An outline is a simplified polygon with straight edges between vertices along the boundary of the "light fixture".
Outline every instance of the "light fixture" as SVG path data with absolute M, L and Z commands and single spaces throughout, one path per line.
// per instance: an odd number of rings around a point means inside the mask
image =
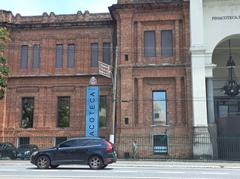
M 224 94 L 225 94 L 232 97 L 238 95 L 240 91 L 240 87 L 238 83 L 233 79 L 234 71 L 234 69 L 236 65 L 231 53 L 231 42 L 229 39 L 229 58 L 226 65 L 228 69 L 229 77 L 227 78 L 229 78 L 225 85 L 224 85 L 222 89 L 224 90 Z

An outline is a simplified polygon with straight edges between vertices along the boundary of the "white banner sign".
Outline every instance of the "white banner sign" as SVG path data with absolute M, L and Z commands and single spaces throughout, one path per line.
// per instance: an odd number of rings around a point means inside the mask
M 106 77 L 111 78 L 111 75 L 112 71 L 111 73 L 112 69 L 112 66 L 102 62 L 98 61 L 99 69 L 99 74 L 100 74 Z

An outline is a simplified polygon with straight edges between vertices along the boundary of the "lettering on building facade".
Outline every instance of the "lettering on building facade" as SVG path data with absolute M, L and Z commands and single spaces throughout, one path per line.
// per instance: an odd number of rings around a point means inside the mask
M 240 20 L 240 15 L 238 16 L 212 16 L 212 18 L 210 19 L 215 20 Z
M 89 137 L 97 137 L 98 135 L 98 122 L 99 114 L 99 88 L 96 86 L 89 86 L 88 88 L 87 86 L 86 104 L 86 136 Z

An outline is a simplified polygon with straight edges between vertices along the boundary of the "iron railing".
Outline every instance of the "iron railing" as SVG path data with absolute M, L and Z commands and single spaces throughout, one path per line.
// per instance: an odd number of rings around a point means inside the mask
M 194 159 L 195 156 L 194 151 L 194 147 L 197 147 L 199 151 L 206 151 L 210 146 L 211 150 L 207 159 L 210 160 L 240 160 L 240 137 L 202 137 L 198 137 L 193 139 L 192 136 L 158 136 L 158 138 L 154 136 L 117 136 L 115 140 L 115 148 L 120 159 Z M 24 141 L 25 138 L 21 138 L 21 144 L 33 144 L 37 145 L 40 149 L 52 147 L 61 141 L 57 137 L 51 136 L 46 136 L 42 137 L 32 137 L 28 138 Z M 9 143 L 13 144 L 16 149 L 19 145 L 19 138 L 13 137 L 5 137 L 0 139 L 0 143 Z M 1 144 L 0 147 L 0 158 L 6 158 L 1 155 Z M 203 157 L 199 159 L 206 159 L 204 155 Z M 73 138 L 72 137 L 65 137 L 67 138 Z M 134 146 L 133 143 L 137 143 Z

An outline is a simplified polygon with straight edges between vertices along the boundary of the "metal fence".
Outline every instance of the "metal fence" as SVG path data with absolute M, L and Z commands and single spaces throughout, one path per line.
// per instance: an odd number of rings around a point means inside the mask
M 155 135 L 151 136 L 117 136 L 115 140 L 115 147 L 119 158 L 132 160 L 130 159 L 194 159 L 194 147 L 198 148 L 199 152 L 204 151 L 210 147 L 211 148 L 210 157 L 203 156 L 203 157 L 199 159 L 218 160 L 240 160 L 240 137 L 216 137 L 212 138 L 206 137 L 198 137 L 193 140 L 192 136 L 179 136 Z M 0 159 L 6 159 L 7 157 L 2 154 L 2 150 L 6 150 L 6 146 L 1 148 L 1 143 L 9 143 L 13 144 L 12 149 L 10 146 L 8 150 L 17 150 L 17 147 L 22 144 L 33 144 L 37 145 L 40 149 L 52 147 L 56 145 L 62 141 L 73 137 L 63 137 L 46 136 L 42 137 L 26 137 L 18 138 L 14 137 L 0 138 Z

